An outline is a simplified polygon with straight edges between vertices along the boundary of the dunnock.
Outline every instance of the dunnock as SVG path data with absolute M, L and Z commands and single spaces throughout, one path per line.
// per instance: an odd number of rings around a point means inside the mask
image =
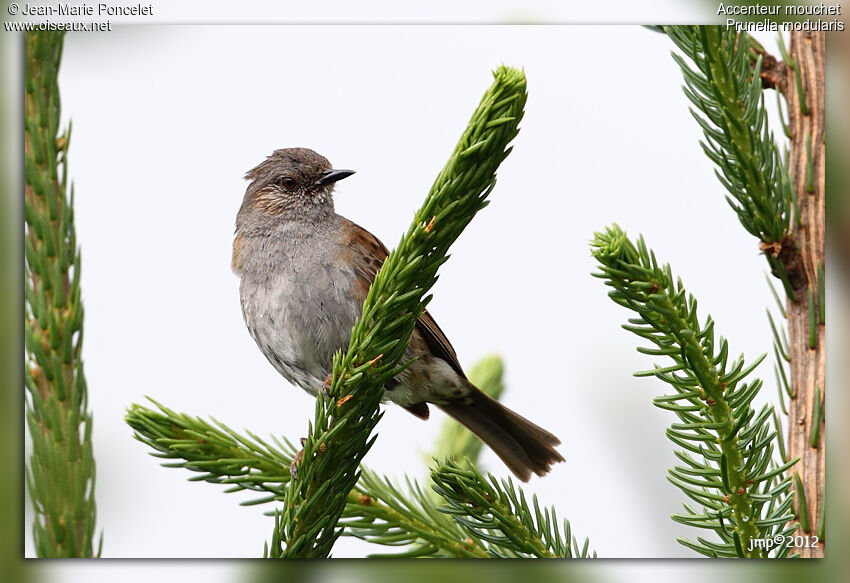
M 248 329 L 263 354 L 283 377 L 315 396 L 331 372 L 333 353 L 348 346 L 351 329 L 360 313 L 368 290 L 388 254 L 386 247 L 370 232 L 334 212 L 333 192 L 335 183 L 355 172 L 333 169 L 326 159 L 308 148 L 279 149 L 245 175 L 250 182 L 237 216 L 231 268 L 239 276 L 242 313 Z M 560 443 L 558 438 L 487 396 L 467 380 L 452 345 L 427 311 L 418 320 L 404 358 L 417 360 L 386 385 L 384 399 L 402 406 L 418 418 L 428 419 L 430 402 L 463 424 L 494 450 L 517 477 L 527 482 L 532 472 L 543 476 L 552 464 L 564 460 L 554 447 Z

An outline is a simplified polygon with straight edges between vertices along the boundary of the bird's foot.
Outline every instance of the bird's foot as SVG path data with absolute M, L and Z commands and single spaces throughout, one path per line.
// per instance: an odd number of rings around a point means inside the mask
M 296 454 L 293 459 L 290 465 L 290 474 L 293 480 L 297 478 L 297 468 L 298 464 L 302 461 L 304 453 L 303 445 L 306 441 L 306 438 L 301 438 L 300 440 L 302 447 Z
M 322 385 L 322 389 L 325 394 L 330 398 L 330 390 L 332 383 L 333 378 L 332 373 L 329 373 L 324 381 Z

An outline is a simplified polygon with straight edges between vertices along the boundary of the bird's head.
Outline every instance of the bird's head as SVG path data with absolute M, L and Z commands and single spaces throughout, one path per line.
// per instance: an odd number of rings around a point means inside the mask
M 303 148 L 288 148 L 276 150 L 261 163 L 246 173 L 245 178 L 250 181 L 240 211 L 240 216 L 249 215 L 262 220 L 278 218 L 286 220 L 319 216 L 333 212 L 333 191 L 336 182 L 353 174 L 353 170 L 334 169 L 326 158 L 309 149 Z

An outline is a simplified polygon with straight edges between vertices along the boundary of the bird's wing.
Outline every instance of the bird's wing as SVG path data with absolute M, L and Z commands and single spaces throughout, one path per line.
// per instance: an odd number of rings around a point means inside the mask
M 418 320 L 416 328 L 422 335 L 431 351 L 434 355 L 446 361 L 464 380 L 466 377 L 458 360 L 456 353 L 448 339 L 429 312 L 424 311 Z
M 367 230 L 352 222 L 343 218 L 343 227 L 348 244 L 348 249 L 361 283 L 361 291 L 364 299 L 369 287 L 374 280 L 377 273 L 389 254 L 385 245 L 376 237 Z M 429 313 L 425 311 L 417 321 L 415 330 L 419 332 L 433 355 L 447 361 L 459 375 L 466 378 L 458 359 L 455 351 L 446 336 Z

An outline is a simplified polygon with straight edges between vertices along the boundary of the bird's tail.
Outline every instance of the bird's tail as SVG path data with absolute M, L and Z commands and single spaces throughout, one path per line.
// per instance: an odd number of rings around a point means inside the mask
M 553 447 L 561 443 L 557 437 L 516 413 L 473 386 L 472 401 L 468 403 L 457 403 L 437 405 L 444 411 L 468 428 L 495 452 L 504 462 L 516 477 L 523 481 L 528 481 L 532 472 L 540 476 L 545 475 L 553 464 L 564 460 L 560 453 Z

